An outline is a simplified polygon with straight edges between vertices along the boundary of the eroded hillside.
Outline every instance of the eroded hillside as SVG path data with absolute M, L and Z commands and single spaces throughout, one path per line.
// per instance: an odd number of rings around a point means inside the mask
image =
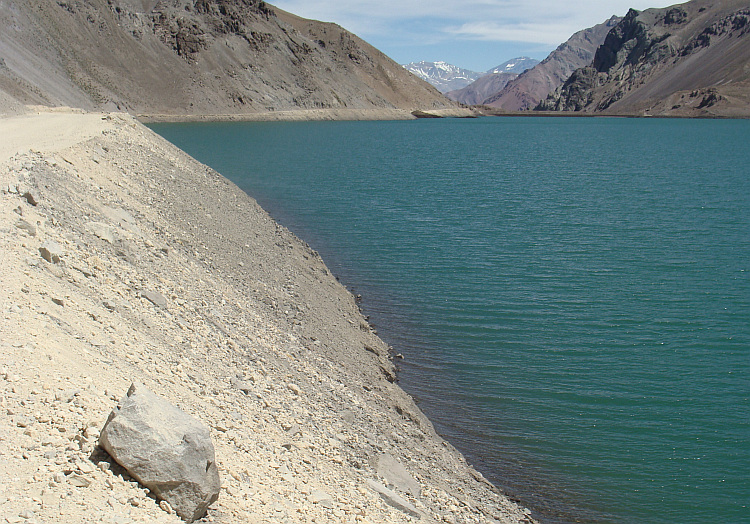
M 510 111 L 524 110 L 533 108 L 551 92 L 564 83 L 573 71 L 590 63 L 598 46 L 604 41 L 608 32 L 621 20 L 617 17 L 613 17 L 603 23 L 576 33 L 548 56 L 545 60 L 523 73 L 517 78 L 511 81 L 498 92 L 486 99 L 483 103 L 490 106 Z
M 540 105 L 540 109 L 612 114 L 629 114 L 663 116 L 750 116 L 750 7 L 745 0 L 724 1 L 696 0 L 684 4 L 662 9 L 651 9 L 641 12 L 632 9 L 619 25 L 609 33 L 603 45 L 599 48 L 591 65 L 575 71 L 562 87 Z
M 454 107 L 429 84 L 416 78 L 356 36 L 335 25 L 299 19 L 259 0 L 35 0 L 28 2 L 0 2 L 0 69 L 0 89 L 24 104 L 65 105 L 87 109 L 118 109 L 140 114 L 207 115 L 252 113 L 299 109 L 434 109 Z

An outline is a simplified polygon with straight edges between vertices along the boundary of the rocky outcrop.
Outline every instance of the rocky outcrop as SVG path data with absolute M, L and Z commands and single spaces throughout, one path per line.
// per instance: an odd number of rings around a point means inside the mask
M 609 33 L 590 64 L 574 72 L 563 86 L 538 105 L 538 109 L 556 111 L 578 111 L 594 113 L 675 116 L 750 116 L 750 35 L 750 8 L 742 1 L 711 2 L 707 0 L 695 0 L 684 4 L 662 9 L 652 9 L 641 12 L 633 10 Z
M 141 483 L 152 491 L 156 497 L 167 502 L 179 516 L 188 522 L 192 522 L 204 516 L 209 506 L 218 499 L 221 486 L 215 456 L 214 447 L 209 434 L 209 428 L 164 399 L 156 395 L 140 384 L 132 384 L 124 398 L 110 415 L 101 432 L 99 442 L 103 449 Z
M 573 71 L 590 64 L 598 47 L 602 44 L 608 33 L 621 19 L 614 16 L 608 20 L 591 28 L 577 32 L 568 40 L 562 44 L 545 59 L 534 67 L 524 72 L 517 78 L 511 81 L 501 90 L 483 101 L 485 105 L 509 111 L 519 111 L 533 108 L 551 92 L 564 83 Z
M 300 19 L 258 0 L 36 0 L 28 2 L 0 3 L 0 91 L 25 104 L 125 110 L 137 114 L 200 115 L 246 114 L 297 109 L 426 109 L 441 109 L 455 106 L 428 84 L 418 79 L 354 35 L 335 25 Z

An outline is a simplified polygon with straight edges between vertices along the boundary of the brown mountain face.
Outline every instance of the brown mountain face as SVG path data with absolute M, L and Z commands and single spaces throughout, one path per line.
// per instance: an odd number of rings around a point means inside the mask
M 750 6 L 746 0 L 695 0 L 687 3 L 662 9 L 651 9 L 641 12 L 631 10 L 619 25 L 610 32 L 602 46 L 598 49 L 592 64 L 574 72 L 562 87 L 539 105 L 539 109 L 576 111 L 607 114 L 671 116 L 750 116 Z
M 485 99 L 483 104 L 510 111 L 516 111 L 530 109 L 534 107 L 550 93 L 565 82 L 572 72 L 591 63 L 597 48 L 603 43 L 608 32 L 621 20 L 615 16 L 603 23 L 576 33 L 568 40 L 562 44 L 545 59 L 534 67 L 524 72 L 516 79 L 511 81 L 501 90 Z
M 0 2 L 0 91 L 25 104 L 67 105 L 89 109 L 118 109 L 140 114 L 195 115 L 239 114 L 296 109 L 438 109 L 455 107 L 429 84 L 415 77 L 361 39 L 335 25 L 301 19 L 258 0 L 31 0 L 22 2 Z
M 445 93 L 445 96 L 451 99 L 467 105 L 471 105 L 482 104 L 486 99 L 502 90 L 509 82 L 518 77 L 517 73 L 491 73 L 483 76 L 464 88 Z

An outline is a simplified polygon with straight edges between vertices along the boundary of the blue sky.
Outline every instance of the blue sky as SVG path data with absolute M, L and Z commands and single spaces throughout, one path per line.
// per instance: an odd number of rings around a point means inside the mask
M 551 51 L 577 31 L 602 22 L 614 14 L 622 16 L 632 7 L 640 10 L 652 7 L 665 7 L 675 2 L 628 0 L 579 0 L 572 2 L 556 0 L 281 0 L 271 2 L 275 6 L 303 17 L 337 23 L 361 37 L 400 63 L 424 60 L 431 61 L 442 60 L 474 71 L 484 71 L 517 56 L 528 56 L 541 60 Z

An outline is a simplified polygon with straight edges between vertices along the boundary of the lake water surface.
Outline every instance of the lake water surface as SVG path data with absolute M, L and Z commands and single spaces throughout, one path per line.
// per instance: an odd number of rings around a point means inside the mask
M 545 118 L 488 118 L 476 120 L 432 120 L 397 122 L 162 124 L 150 127 L 238 184 L 278 220 L 318 250 L 341 281 L 364 297 L 363 308 L 384 339 L 405 356 L 399 379 L 441 431 L 487 477 L 535 511 L 538 518 L 554 521 L 688 523 L 750 521 L 750 121 Z

